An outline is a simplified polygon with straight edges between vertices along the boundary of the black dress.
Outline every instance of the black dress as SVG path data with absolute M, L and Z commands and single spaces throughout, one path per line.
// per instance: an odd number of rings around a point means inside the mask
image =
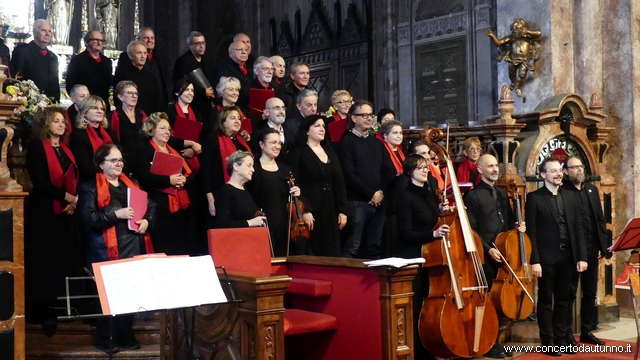
M 236 228 L 249 227 L 247 220 L 253 219 L 256 215 L 259 209 L 255 203 L 249 191 L 239 189 L 227 183 L 222 186 L 215 194 L 216 204 L 216 215 L 214 225 L 215 228 Z
M 145 140 L 145 136 L 140 131 L 145 119 L 144 113 L 138 109 L 135 110 L 135 123 L 132 123 L 121 107 L 118 107 L 112 116 L 117 116 L 119 120 L 119 134 L 118 134 L 123 152 L 123 156 L 127 164 L 127 172 L 131 170 L 130 168 L 133 161 L 134 154 L 141 148 Z
M 51 182 L 45 150 L 41 141 L 32 141 L 27 153 L 27 166 L 33 185 L 33 189 L 27 199 L 27 205 L 25 213 L 25 266 L 26 314 L 28 322 L 39 323 L 48 319 L 55 319 L 56 314 L 49 306 L 66 306 L 55 297 L 65 295 L 65 276 L 76 276 L 83 273 L 84 259 L 81 246 L 72 220 L 72 216 L 65 213 L 59 214 L 54 213 L 53 200 L 64 200 L 65 190 L 55 187 Z M 60 150 L 55 152 L 64 173 L 72 163 L 64 151 Z
M 341 256 L 340 236 L 338 217 L 340 213 L 347 215 L 348 205 L 346 197 L 346 190 L 341 168 L 338 157 L 329 145 L 322 146 L 328 156 L 328 163 L 323 163 L 309 146 L 305 144 L 296 148 L 290 152 L 290 165 L 297 176 L 296 180 L 307 200 L 306 204 L 313 209 L 313 215 L 315 219 L 314 228 L 311 232 L 309 244 L 313 255 L 320 256 Z

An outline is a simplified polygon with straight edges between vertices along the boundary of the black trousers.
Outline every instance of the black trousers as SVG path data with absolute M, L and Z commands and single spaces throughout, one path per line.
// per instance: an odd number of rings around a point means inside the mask
M 428 352 L 422 343 L 419 333 L 419 319 L 424 297 L 425 299 L 429 293 L 430 285 L 428 273 L 425 268 L 420 267 L 416 276 L 413 282 L 413 288 L 414 294 L 413 303 L 414 337 L 414 360 L 435 360 L 436 358 Z
M 567 320 L 567 328 L 568 336 L 572 336 L 573 332 L 572 328 L 573 316 L 571 309 L 576 299 L 578 281 L 581 281 L 582 291 L 581 308 L 580 312 L 581 322 L 581 333 L 587 333 L 596 330 L 598 322 L 597 317 L 596 302 L 598 271 L 598 260 L 599 250 L 593 246 L 588 249 L 587 256 L 587 261 L 588 265 L 587 270 L 581 273 L 575 272 L 574 277 L 571 282 L 571 288 L 569 310 Z
M 542 276 L 538 282 L 539 287 L 538 294 L 537 316 L 540 333 L 540 337 L 543 345 L 551 345 L 552 340 L 562 340 L 566 338 L 567 334 L 567 319 L 571 311 L 570 306 L 571 282 L 575 277 L 577 272 L 576 265 L 573 259 L 571 248 L 562 249 L 558 248 L 562 255 L 556 264 L 550 265 L 541 264 L 542 270 Z

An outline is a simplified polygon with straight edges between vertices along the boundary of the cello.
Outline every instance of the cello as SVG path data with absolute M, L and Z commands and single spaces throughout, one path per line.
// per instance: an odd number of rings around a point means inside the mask
M 513 229 L 497 235 L 495 246 L 501 254 L 502 264 L 499 269 L 491 291 L 491 297 L 498 313 L 514 320 L 526 319 L 534 309 L 534 301 L 532 297 L 532 288 L 531 267 L 529 263 L 531 252 L 531 243 L 529 237 L 517 229 Z M 520 195 L 517 190 L 517 186 L 515 180 L 511 180 L 506 184 L 509 195 L 514 201 L 516 209 L 516 215 L 518 224 L 522 223 Z
M 453 210 L 441 213 L 439 220 L 434 229 L 444 224 L 449 225 L 450 235 L 422 245 L 422 255 L 425 260 L 424 267 L 428 269 L 430 284 L 429 294 L 423 301 L 419 322 L 419 332 L 422 343 L 431 354 L 443 358 L 481 356 L 490 350 L 496 340 L 498 332 L 498 321 L 496 311 L 490 299 L 487 280 L 482 266 L 484 255 L 481 239 L 471 228 L 464 205 L 452 162 L 446 151 L 439 143 L 444 137 L 441 129 L 432 129 L 427 136 L 427 142 L 438 155 L 446 161 L 448 173 L 450 177 L 456 206 Z
M 310 236 L 310 232 L 309 228 L 302 217 L 305 211 L 304 203 L 296 196 L 291 195 L 291 199 L 287 205 L 288 215 L 289 213 L 290 240 L 295 242 L 300 236 L 308 240 Z M 291 190 L 295 185 L 295 178 L 290 170 L 286 175 L 287 181 Z M 287 255 L 289 255 L 289 242 L 287 242 Z

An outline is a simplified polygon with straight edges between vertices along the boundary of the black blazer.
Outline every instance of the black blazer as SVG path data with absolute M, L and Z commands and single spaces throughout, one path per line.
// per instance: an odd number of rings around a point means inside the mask
M 202 69 L 202 70 L 214 90 L 217 84 L 212 81 L 213 69 L 214 65 L 212 60 L 206 54 L 202 56 L 201 61 L 197 61 L 191 51 L 187 50 L 188 51 L 176 59 L 173 70 L 173 79 L 175 83 L 180 79 L 184 78 L 187 74 L 198 68 Z M 212 100 L 206 97 L 206 89 L 197 88 L 194 84 L 194 97 L 191 106 L 201 114 L 206 117 L 209 115 L 212 105 Z
M 591 208 L 593 211 L 597 226 L 598 240 L 598 248 L 602 255 L 608 259 L 611 258 L 612 254 L 608 249 L 612 244 L 612 239 L 607 235 L 606 222 L 604 218 L 603 211 L 600 200 L 598 188 L 594 185 L 589 183 L 583 183 L 582 185 L 586 191 Z M 571 187 L 576 188 L 570 183 L 564 182 L 563 187 L 567 188 Z M 585 221 L 589 221 L 589 216 L 585 213 Z M 587 236 L 584 241 L 589 241 Z M 588 234 L 584 235 L 588 236 Z
M 58 74 L 59 68 L 57 55 L 50 51 L 44 56 L 41 53 L 41 49 L 33 40 L 29 44 L 16 46 L 13 52 L 11 64 L 12 76 L 19 76 L 21 80 L 32 80 L 41 91 L 49 97 L 53 97 L 58 102 L 60 98 L 59 76 Z
M 67 69 L 66 84 L 66 89 L 69 94 L 71 90 L 76 84 L 81 84 L 86 86 L 91 94 L 99 96 L 104 100 L 106 104 L 109 104 L 109 91 L 112 81 L 112 61 L 101 53 L 100 54 L 101 61 L 99 63 L 93 59 L 87 49 L 85 51 L 73 57 L 70 62 Z
M 151 59 L 147 58 L 144 68 L 151 72 L 155 77 L 161 90 L 161 103 L 164 104 L 168 103 L 167 88 L 165 78 L 161 68 L 159 64 L 160 63 L 158 55 L 155 49 L 153 51 L 153 55 Z M 126 51 L 123 51 L 120 55 L 117 66 L 118 67 L 122 64 L 126 63 L 131 61 Z
M 95 178 L 95 171 L 93 161 L 94 151 L 88 135 L 86 129 L 74 128 L 70 136 L 70 149 L 74 155 L 79 172 L 79 184 L 91 179 Z M 114 132 L 110 128 L 105 129 L 111 138 L 113 143 L 117 145 L 120 145 L 118 138 Z
M 114 89 L 118 82 L 125 80 L 133 81 L 136 84 L 139 95 L 136 108 L 143 110 L 148 115 L 156 112 L 165 110 L 167 104 L 162 104 L 161 89 L 157 86 L 157 81 L 153 73 L 144 67 L 140 70 L 135 67 L 130 60 L 117 67 L 113 80 Z M 117 108 L 122 106 L 122 103 L 114 94 L 114 104 Z
M 543 187 L 526 195 L 526 212 L 527 234 L 531 241 L 532 250 L 530 264 L 554 265 L 562 257 L 558 239 L 559 227 L 557 220 L 557 208 L 555 198 L 547 188 Z M 575 262 L 588 260 L 582 225 L 582 207 L 580 201 L 572 192 L 560 189 L 558 193 L 562 195 L 573 257 Z

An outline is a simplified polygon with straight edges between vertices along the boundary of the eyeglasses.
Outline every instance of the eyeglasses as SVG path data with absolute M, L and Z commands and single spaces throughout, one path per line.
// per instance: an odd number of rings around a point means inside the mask
M 341 105 L 353 102 L 350 100 L 342 100 L 340 101 L 336 101 L 336 105 L 337 104 Z
M 373 116 L 373 114 L 371 113 L 362 113 L 360 114 L 353 114 L 353 116 L 356 116 L 364 118 L 372 118 Z
M 260 67 L 259 70 L 266 71 L 275 71 L 275 68 L 271 67 Z
M 199 42 L 193 42 L 189 44 L 192 45 L 199 46 L 204 45 L 202 46 L 206 45 L 206 41 L 201 41 Z
M 122 158 L 117 158 L 113 159 L 104 159 L 104 162 L 106 162 L 110 163 L 115 166 L 122 165 L 124 164 L 124 159 Z
M 418 166 L 416 169 L 416 170 L 421 171 L 427 171 L 429 170 L 427 166 Z
M 90 38 L 89 41 L 94 41 L 98 43 L 105 43 L 105 40 L 104 39 Z
M 273 146 L 281 146 L 284 144 L 280 141 L 276 140 L 271 140 L 273 141 L 268 141 L 267 144 Z
M 543 173 L 558 174 L 562 172 L 562 169 L 551 169 L 553 170 L 545 171 L 541 171 L 541 173 Z
M 287 107 L 285 106 L 275 106 L 268 109 L 278 111 L 282 110 L 286 111 L 287 109 Z
M 473 153 L 479 153 L 483 150 L 481 148 L 473 147 L 475 148 L 470 148 L 466 150 Z
M 232 48 L 231 50 L 239 52 L 248 52 L 248 49 L 241 48 L 243 49 L 237 48 Z
M 575 165 L 573 166 L 568 166 L 565 168 L 575 170 L 581 169 L 583 169 L 586 167 L 583 165 Z
M 125 91 L 124 94 L 135 97 L 139 96 L 139 93 L 138 92 L 130 91 Z

